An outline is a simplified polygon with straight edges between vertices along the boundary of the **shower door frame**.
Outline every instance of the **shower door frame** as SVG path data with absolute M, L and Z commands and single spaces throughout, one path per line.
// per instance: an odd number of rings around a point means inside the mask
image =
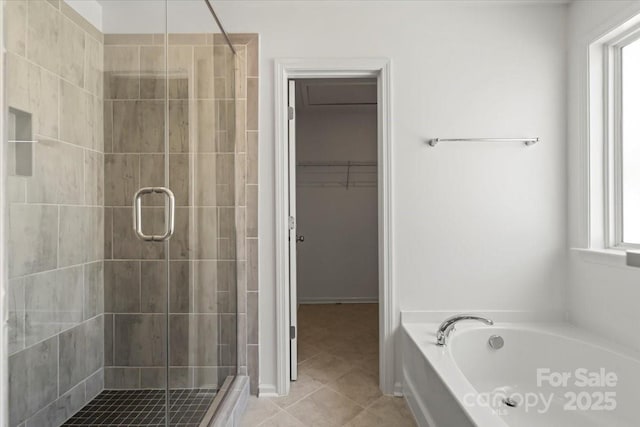
M 275 59 L 275 148 L 276 254 L 276 379 L 275 390 L 261 387 L 259 395 L 288 395 L 290 387 L 290 309 L 291 305 L 290 296 L 288 222 L 289 209 L 288 132 L 288 79 L 331 78 L 376 78 L 378 95 L 378 139 L 377 143 L 378 157 L 378 253 L 379 275 L 379 350 L 380 354 L 379 385 L 385 395 L 402 395 L 401 383 L 396 380 L 394 334 L 399 325 L 399 313 L 397 308 L 394 268 L 392 173 L 392 99 L 391 60 L 386 58 L 354 58 L 332 59 L 310 58 Z
M 8 274 L 6 258 L 7 252 L 5 237 L 0 239 L 0 359 L 0 377 L 1 381 L 0 388 L 0 426 L 9 425 L 9 394 L 8 389 L 9 385 L 8 354 L 8 324 L 4 321 L 8 317 L 6 287 L 8 283 Z M 0 4 L 0 111 L 4 112 L 6 107 L 5 102 L 5 91 L 6 71 L 5 62 L 6 55 L 4 31 L 4 4 Z M 6 201 L 5 190 L 6 181 L 5 174 L 6 160 L 4 146 L 0 150 L 0 236 L 6 236 Z M 0 137 L 3 142 L 8 140 L 8 135 L 5 123 L 5 113 L 0 115 Z

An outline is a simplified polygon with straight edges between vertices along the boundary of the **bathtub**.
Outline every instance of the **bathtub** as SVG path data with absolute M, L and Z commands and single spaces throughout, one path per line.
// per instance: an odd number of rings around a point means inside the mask
M 638 354 L 610 343 L 565 323 L 496 323 L 493 327 L 471 322 L 458 323 L 446 347 L 437 346 L 435 334 L 438 323 L 411 323 L 402 321 L 402 350 L 403 392 L 420 426 L 439 427 L 560 426 L 564 427 L 615 426 L 640 426 L 640 358 Z M 492 335 L 503 337 L 504 345 L 501 349 L 492 349 L 487 342 Z

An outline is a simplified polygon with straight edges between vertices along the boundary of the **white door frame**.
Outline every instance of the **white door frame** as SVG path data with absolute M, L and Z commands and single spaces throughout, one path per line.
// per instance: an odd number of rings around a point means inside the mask
M 289 306 L 288 223 L 288 125 L 287 96 L 289 79 L 318 78 L 376 77 L 378 90 L 378 243 L 379 260 L 380 386 L 383 393 L 388 395 L 401 392 L 396 384 L 395 362 L 395 349 L 392 337 L 399 323 L 399 317 L 395 296 L 393 251 L 392 190 L 392 127 L 391 68 L 390 60 L 383 58 L 299 59 L 276 59 L 275 64 L 275 163 L 276 179 L 275 186 L 276 208 L 276 315 L 277 364 L 276 392 L 279 396 L 288 394 L 290 385 Z

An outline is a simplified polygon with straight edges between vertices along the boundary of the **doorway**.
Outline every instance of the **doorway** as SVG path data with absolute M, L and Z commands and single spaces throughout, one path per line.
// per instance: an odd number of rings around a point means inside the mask
M 375 223 L 377 227 L 377 276 L 376 291 L 370 294 L 336 296 L 328 294 L 315 301 L 309 300 L 308 295 L 302 295 L 309 302 L 332 302 L 334 310 L 338 308 L 335 302 L 342 302 L 343 309 L 358 306 L 360 310 L 365 309 L 365 304 L 346 304 L 346 302 L 375 303 L 377 298 L 380 306 L 371 308 L 373 321 L 378 323 L 373 333 L 378 338 L 373 340 L 379 354 L 379 361 L 375 375 L 380 390 L 387 395 L 396 394 L 400 387 L 395 381 L 393 334 L 399 320 L 395 305 L 392 279 L 391 180 L 391 154 L 390 63 L 385 59 L 321 60 L 292 59 L 276 61 L 276 168 L 277 234 L 276 238 L 277 318 L 277 381 L 275 394 L 287 395 L 292 381 L 297 378 L 298 340 L 298 324 L 297 248 L 309 241 L 300 242 L 295 211 L 297 190 L 296 172 L 300 169 L 342 169 L 342 180 L 333 179 L 341 172 L 315 174 L 334 181 L 335 190 L 342 184 L 342 191 L 353 191 L 375 182 Z M 368 159 L 351 156 L 328 158 L 318 160 L 300 159 L 309 166 L 298 165 L 294 144 L 289 144 L 289 140 L 295 141 L 296 97 L 295 82 L 319 86 L 321 82 L 338 87 L 340 83 L 362 83 L 375 91 L 375 104 L 368 107 L 375 111 L 376 142 L 373 149 L 376 155 Z M 325 86 L 313 89 L 316 93 L 311 103 L 320 103 L 325 110 L 333 106 L 330 98 L 344 97 L 345 91 Z M 330 166 L 313 164 L 322 160 L 336 162 Z M 318 304 L 304 304 L 310 306 L 309 311 L 319 310 Z M 368 168 L 368 173 L 353 173 L 356 168 L 362 171 Z M 318 192 L 323 188 L 310 188 L 311 192 Z M 298 97 L 310 96 L 308 89 L 305 96 L 303 91 Z M 349 104 L 348 100 L 343 99 L 338 103 Z M 308 236 L 318 236 L 316 230 Z M 362 100 L 356 100 L 355 104 L 363 104 Z M 304 175 L 315 175 L 307 171 Z
M 369 385 L 373 396 L 378 392 L 378 315 L 377 160 L 377 83 L 375 78 L 331 79 L 292 79 L 289 83 L 290 115 L 289 125 L 290 187 L 290 217 L 295 220 L 290 239 L 291 320 L 293 325 L 291 348 L 291 380 L 298 380 L 298 369 L 305 380 L 314 379 L 326 384 L 348 374 L 353 380 Z

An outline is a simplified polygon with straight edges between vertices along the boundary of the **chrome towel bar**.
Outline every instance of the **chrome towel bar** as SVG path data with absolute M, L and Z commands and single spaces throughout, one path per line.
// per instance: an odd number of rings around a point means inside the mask
M 445 138 L 437 138 L 429 139 L 427 142 L 429 146 L 434 147 L 438 144 L 442 142 L 470 142 L 468 141 L 477 142 L 516 142 L 523 143 L 527 146 L 533 145 L 539 142 L 540 138 L 536 137 L 534 138 Z

